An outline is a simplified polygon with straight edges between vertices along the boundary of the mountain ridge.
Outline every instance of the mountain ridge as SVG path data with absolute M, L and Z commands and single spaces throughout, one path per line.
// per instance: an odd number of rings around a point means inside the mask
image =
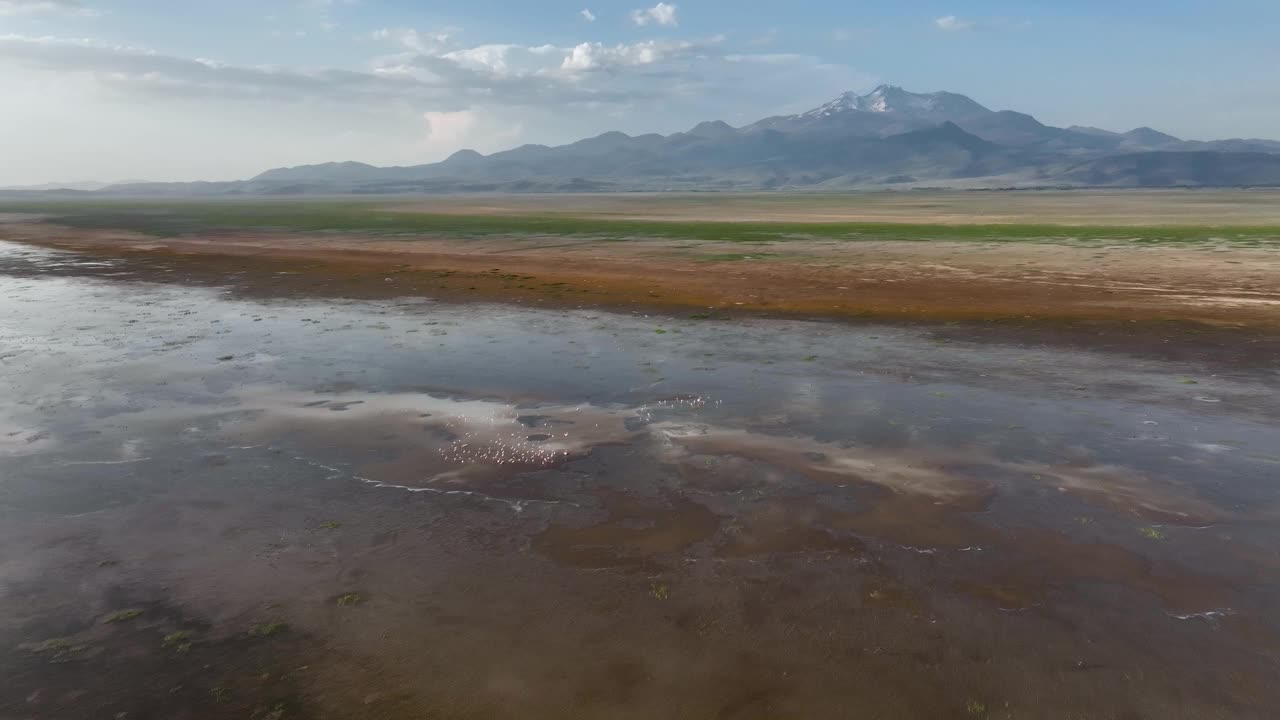
M 681 133 L 633 135 L 612 131 L 561 146 L 527 145 L 486 155 L 463 150 L 440 163 L 389 169 L 381 178 L 388 182 L 411 180 L 438 182 L 455 175 L 458 181 L 535 182 L 541 187 L 548 178 L 592 179 L 626 187 L 651 187 L 659 177 L 687 186 L 696 178 L 712 185 L 751 187 L 799 187 L 845 183 L 851 186 L 900 184 L 907 168 L 913 181 L 971 183 L 985 171 L 995 180 L 1020 182 L 1073 184 L 1090 175 L 1079 170 L 1082 163 L 1130 153 L 1158 151 L 1280 153 L 1280 142 L 1245 140 L 1189 142 L 1145 126 L 1122 132 L 1083 127 L 1057 128 L 1043 124 L 1033 116 L 1012 110 L 992 110 L 964 95 L 945 91 L 916 93 L 886 83 L 863 95 L 848 91 L 806 112 L 768 117 L 736 128 L 722 120 L 704 121 Z M 323 165 L 267 171 L 252 180 L 267 182 L 304 175 L 315 183 L 335 178 Z M 1212 176 L 1189 177 L 1189 184 L 1236 184 L 1229 164 L 1215 163 Z M 1249 162 L 1248 180 L 1257 180 L 1256 163 Z M 921 159 L 921 142 L 929 145 L 928 158 Z M 1156 161 L 1178 165 L 1178 157 Z M 942 134 L 922 132 L 943 127 Z
M 882 85 L 865 94 L 846 92 L 806 112 L 768 117 L 739 127 L 713 119 L 671 135 L 608 132 L 559 146 L 527 144 L 486 155 L 466 148 L 435 164 L 382 167 L 351 161 L 272 168 L 248 180 L 225 183 L 150 183 L 110 186 L 93 194 L 248 195 L 445 192 L 552 192 L 564 190 L 722 190 L 905 187 L 1138 187 L 1280 185 L 1280 141 L 1252 139 L 1187 141 L 1145 126 L 1121 132 L 1083 126 L 1053 127 L 1016 110 L 993 110 L 964 95 L 946 91 L 915 93 L 894 85 Z

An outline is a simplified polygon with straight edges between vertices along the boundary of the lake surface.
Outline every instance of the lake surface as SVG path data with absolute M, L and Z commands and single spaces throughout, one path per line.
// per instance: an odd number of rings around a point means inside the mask
M 0 242 L 0 675 L 0 717 L 879 718 L 1271 718 L 1280 704 L 1280 376 L 1271 362 L 1161 347 L 1129 353 L 1057 342 L 1051 330 L 871 325 L 780 319 L 629 314 L 387 297 L 344 300 L 341 284 L 305 294 L 273 265 L 252 277 L 211 278 L 190 259 L 101 258 Z

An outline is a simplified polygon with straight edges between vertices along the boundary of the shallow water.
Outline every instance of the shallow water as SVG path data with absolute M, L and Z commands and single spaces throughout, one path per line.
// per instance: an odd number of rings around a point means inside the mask
M 891 327 L 777 319 L 706 319 L 389 298 L 360 300 L 297 296 L 281 276 L 278 297 L 192 276 L 189 258 L 146 264 L 0 243 L 0 641 L 0 713 L 60 716 L 353 715 L 423 717 L 1269 717 L 1280 696 L 1269 680 L 1277 673 L 1280 379 L 1271 368 L 1064 347 L 1030 331 L 1001 342 L 966 340 L 964 328 Z M 146 669 L 132 678 L 101 672 L 119 661 Z M 127 621 L 99 622 L 119 609 L 145 610 Z M 287 632 L 248 634 L 265 623 L 282 623 Z

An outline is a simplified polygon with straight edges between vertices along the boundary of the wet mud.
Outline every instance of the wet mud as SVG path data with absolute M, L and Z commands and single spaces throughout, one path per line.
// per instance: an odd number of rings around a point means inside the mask
M 1069 234 L 1052 241 L 824 240 L 800 236 L 761 245 L 731 241 L 667 239 L 641 236 L 573 238 L 535 233 L 461 237 L 429 233 L 391 235 L 366 233 L 174 228 L 154 235 L 122 229 L 73 227 L 51 222 L 6 221 L 0 217 L 6 238 L 56 248 L 84 250 L 131 259 L 131 265 L 180 265 L 186 279 L 217 272 L 242 274 L 241 283 L 262 277 L 268 265 L 298 292 L 384 297 L 407 294 L 429 294 L 458 301 L 497 301 L 561 307 L 594 307 L 626 311 L 639 307 L 698 314 L 731 312 L 905 322 L 966 321 L 1115 327 L 1130 323 L 1159 326 L 1177 336 L 1200 330 L 1228 328 L 1273 334 L 1278 326 L 1280 257 L 1271 241 L 1242 244 L 1206 237 L 1192 243 L 1099 242 Z
M 715 317 L 450 302 L 426 294 L 366 294 L 337 277 L 304 293 L 274 266 L 187 275 L 185 266 L 0 243 L 0 717 L 117 718 L 492 717 L 1271 718 L 1280 698 L 1272 679 L 1280 669 L 1280 487 L 1276 486 L 1280 383 L 1274 364 L 1214 351 L 1228 336 L 1141 349 L 1113 336 L 1060 338 L 1038 328 L 864 324 L 738 316 Z

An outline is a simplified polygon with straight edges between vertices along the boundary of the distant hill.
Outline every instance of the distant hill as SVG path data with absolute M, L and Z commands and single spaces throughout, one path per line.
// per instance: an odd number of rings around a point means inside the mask
M 247 181 L 213 183 L 115 184 L 94 194 L 127 195 L 278 195 L 505 191 L 518 192 L 657 190 L 834 189 L 872 187 L 1069 187 L 1280 186 L 1280 141 L 1251 139 L 1187 141 L 1145 126 L 1124 132 L 1077 126 L 1062 128 L 1045 125 L 1029 114 L 988 108 L 966 96 L 949 92 L 915 93 L 886 84 L 865 95 L 847 93 L 804 113 L 766 118 L 738 128 L 718 120 L 700 123 L 686 132 L 632 136 L 614 131 L 561 146 L 527 145 L 488 155 L 463 149 L 440 163 L 382 168 L 354 161 L 271 169 Z
M 1280 154 L 1198 151 L 1133 153 L 1096 159 L 1067 170 L 1062 176 L 1072 182 L 1090 186 L 1145 187 L 1246 185 L 1252 186 L 1274 185 L 1280 174 Z
M 141 183 L 146 181 L 134 180 L 123 180 L 114 182 L 84 181 L 60 182 L 54 182 L 32 185 L 10 186 L 0 187 L 0 191 L 30 191 L 34 192 L 51 191 L 81 191 L 85 192 L 101 190 L 115 185 Z

